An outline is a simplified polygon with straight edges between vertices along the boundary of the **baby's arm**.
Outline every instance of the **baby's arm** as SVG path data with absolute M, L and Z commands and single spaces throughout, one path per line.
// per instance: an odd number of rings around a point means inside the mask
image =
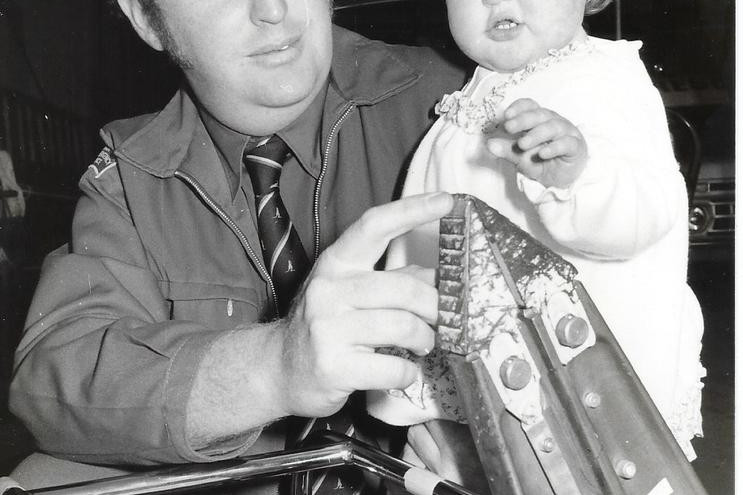
M 631 88 L 627 91 L 595 91 L 595 84 L 588 88 L 578 83 L 567 90 L 553 92 L 543 107 L 517 100 L 509 108 L 517 117 L 507 116 L 503 135 L 491 139 L 490 150 L 516 164 L 521 174 L 520 187 L 537 209 L 542 222 L 557 242 L 592 257 L 614 259 L 630 258 L 662 238 L 685 213 L 685 187 L 671 148 L 662 103 L 653 88 Z M 588 151 L 582 166 L 580 161 L 582 150 Z M 516 146 L 507 147 L 508 137 Z

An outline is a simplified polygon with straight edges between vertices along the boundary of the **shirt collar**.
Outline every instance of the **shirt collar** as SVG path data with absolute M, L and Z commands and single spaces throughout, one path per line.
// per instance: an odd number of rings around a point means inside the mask
M 233 201 L 243 182 L 243 172 L 242 157 L 245 151 L 255 146 L 263 138 L 244 134 L 230 128 L 219 121 L 204 108 L 199 105 L 199 112 L 205 127 L 213 142 L 220 158 L 228 181 Z M 320 161 L 320 134 L 323 109 L 327 88 L 327 83 L 304 112 L 291 124 L 277 133 L 289 147 L 300 164 L 308 171 L 312 169 L 312 164 Z

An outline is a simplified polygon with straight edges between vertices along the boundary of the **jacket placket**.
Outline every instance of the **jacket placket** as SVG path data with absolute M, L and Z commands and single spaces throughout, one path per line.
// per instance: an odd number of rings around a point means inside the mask
M 274 314 L 278 314 L 278 302 L 275 285 L 265 265 L 250 243 L 247 236 L 237 223 L 218 203 L 195 178 L 180 170 L 176 170 L 174 175 L 188 184 L 192 189 L 222 220 L 236 236 L 251 260 L 256 267 L 269 288 L 270 303 L 274 310 Z

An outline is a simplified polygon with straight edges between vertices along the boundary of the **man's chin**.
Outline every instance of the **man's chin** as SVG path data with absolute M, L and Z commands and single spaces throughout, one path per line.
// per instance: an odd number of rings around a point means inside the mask
M 289 82 L 285 82 L 281 83 L 277 82 L 275 87 L 265 94 L 262 100 L 263 105 L 268 109 L 280 110 L 300 106 L 305 102 L 307 107 L 314 95 L 313 91 L 309 88 L 298 86 Z
M 289 110 L 293 108 L 301 107 L 301 112 L 308 106 L 322 88 L 322 84 L 318 84 L 318 79 L 314 78 L 309 81 L 305 78 L 295 76 L 303 72 L 297 72 L 285 73 L 277 73 L 275 77 L 272 77 L 270 82 L 263 83 L 260 91 L 253 91 L 253 99 L 270 110 L 275 110 L 280 111 L 283 109 Z
M 279 131 L 289 126 L 299 118 L 311 104 L 314 94 L 305 92 L 273 93 L 265 96 L 259 103 L 253 105 L 253 110 L 236 116 L 235 129 L 248 135 L 268 135 Z

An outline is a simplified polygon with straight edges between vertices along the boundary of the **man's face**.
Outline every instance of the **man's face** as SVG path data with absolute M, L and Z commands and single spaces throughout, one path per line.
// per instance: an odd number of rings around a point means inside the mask
M 297 118 L 322 88 L 328 75 L 332 53 L 331 36 L 331 14 L 329 0 L 157 0 L 163 23 L 170 37 L 166 44 L 182 66 L 186 77 L 199 100 L 215 117 L 236 130 L 253 135 L 267 135 L 279 130 Z
M 479 64 L 486 68 L 500 72 L 513 72 L 547 55 L 549 50 L 561 48 L 583 34 L 581 25 L 584 12 L 585 0 L 447 0 L 447 5 L 450 29 L 455 40 L 464 53 Z

